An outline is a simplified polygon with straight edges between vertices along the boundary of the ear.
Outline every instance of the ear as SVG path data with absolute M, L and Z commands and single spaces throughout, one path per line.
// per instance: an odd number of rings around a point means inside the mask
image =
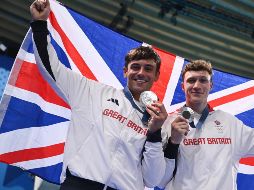
M 156 82 L 159 78 L 160 74 L 159 70 L 158 72 L 156 72 L 155 76 L 155 80 Z
M 210 92 L 212 90 L 213 86 L 213 82 L 211 82 L 210 85 Z
M 181 82 L 181 87 L 184 92 L 184 84 L 185 83 Z
M 128 68 L 124 67 L 123 69 L 124 77 L 125 79 L 127 76 Z

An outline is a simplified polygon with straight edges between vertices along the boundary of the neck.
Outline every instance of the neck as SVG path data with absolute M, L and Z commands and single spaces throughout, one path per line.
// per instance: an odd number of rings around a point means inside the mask
M 142 93 L 133 93 L 129 88 L 128 86 L 128 88 L 133 98 L 137 101 L 139 101 L 140 95 Z
M 202 114 L 203 111 L 207 105 L 207 102 L 203 103 L 205 104 L 196 103 L 198 104 L 193 103 L 195 104 L 191 103 L 193 104 L 189 103 L 187 103 L 185 104 L 199 114 Z
M 139 101 L 140 95 L 140 93 L 133 93 L 130 91 L 133 97 L 136 101 Z

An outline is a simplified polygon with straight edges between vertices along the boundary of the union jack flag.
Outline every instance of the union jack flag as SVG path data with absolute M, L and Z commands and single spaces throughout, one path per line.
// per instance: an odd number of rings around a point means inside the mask
M 70 106 L 55 92 L 42 76 L 37 68 L 33 52 L 32 35 L 31 29 L 29 30 L 18 53 L 0 104 L 0 161 L 9 164 L 17 166 L 37 175 L 50 182 L 58 184 L 60 180 L 63 158 L 65 141 L 71 114 Z M 123 76 L 124 55 L 131 49 L 144 43 L 127 37 L 113 31 L 59 4 L 58 2 L 51 0 L 51 10 L 48 26 L 52 39 L 53 46 L 56 50 L 60 60 L 67 67 L 89 78 L 115 87 L 121 89 L 126 85 L 126 81 Z M 214 87 L 209 97 L 209 103 L 216 109 L 222 109 L 236 116 L 249 126 L 254 127 L 253 114 L 254 116 L 254 81 L 246 78 L 215 70 L 214 73 Z M 157 48 L 153 47 L 161 57 L 162 61 L 160 78 L 152 89 L 164 103 L 168 112 L 173 112 L 184 104 L 184 95 L 180 87 L 181 79 L 180 75 L 182 68 L 188 61 L 188 60 Z M 254 188 L 254 158 L 245 158 L 240 161 L 240 165 L 238 179 L 238 187 L 246 190 Z

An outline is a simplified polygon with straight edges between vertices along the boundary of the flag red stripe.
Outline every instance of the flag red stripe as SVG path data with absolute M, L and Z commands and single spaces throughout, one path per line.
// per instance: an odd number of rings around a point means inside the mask
M 246 158 L 242 158 L 240 161 L 241 165 L 242 164 L 253 166 L 254 166 L 254 157 L 250 157 Z
M 158 81 L 155 82 L 151 89 L 152 91 L 156 92 L 157 95 L 160 101 L 163 101 L 167 88 L 168 83 L 170 79 L 171 75 L 173 69 L 176 56 L 167 52 L 164 51 L 154 47 L 152 48 L 158 53 L 161 58 L 160 76 L 159 77 Z
M 65 48 L 67 52 L 75 64 L 78 68 L 84 77 L 85 76 L 90 79 L 97 80 L 96 78 L 80 55 L 77 50 L 69 39 L 61 28 L 56 19 L 54 14 L 51 11 L 50 15 L 49 20 L 50 18 L 51 23 L 54 28 L 58 33 L 60 35 L 63 42 Z
M 16 81 L 15 86 L 25 90 L 33 92 L 41 96 L 45 101 L 58 105 L 68 108 L 70 108 L 70 106 L 63 100 L 58 96 L 52 88 L 47 82 L 41 75 L 36 64 L 31 63 L 24 61 L 20 69 L 20 71 Z
M 19 162 L 28 161 L 30 160 L 41 159 L 58 155 L 63 154 L 64 150 L 64 143 L 60 143 L 53 145 L 44 147 L 27 149 L 11 152 L 3 154 L 0 154 L 0 161 L 9 164 L 13 164 Z
M 213 107 L 214 107 L 228 103 L 233 101 L 236 100 L 246 97 L 250 95 L 253 95 L 254 93 L 254 87 L 250 87 L 250 88 L 245 89 L 231 94 L 229 95 L 224 96 L 214 100 L 210 101 L 209 100 L 209 104 Z

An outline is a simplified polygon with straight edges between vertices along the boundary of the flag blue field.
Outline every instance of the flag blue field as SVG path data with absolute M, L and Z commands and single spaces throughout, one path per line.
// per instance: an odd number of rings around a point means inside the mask
M 62 99 L 56 93 L 42 76 L 37 68 L 33 52 L 32 35 L 31 30 L 29 30 L 15 60 L 0 106 L 0 161 L 22 168 L 31 172 L 50 182 L 58 184 L 60 180 L 63 158 L 65 141 L 71 114 L 70 106 Z M 89 78 L 115 87 L 121 89 L 126 85 L 126 81 L 123 75 L 124 55 L 131 49 L 145 43 L 127 37 L 111 30 L 61 5 L 58 2 L 51 0 L 51 10 L 48 26 L 53 41 L 53 45 L 62 63 L 68 68 Z M 209 103 L 216 109 L 222 109 L 236 116 L 249 126 L 254 127 L 254 81 L 246 78 L 215 70 L 214 73 L 214 87 L 209 97 Z M 168 112 L 173 112 L 184 104 L 184 95 L 180 87 L 181 79 L 180 75 L 182 67 L 189 61 L 181 57 L 162 50 L 156 47 L 152 46 L 162 58 L 161 73 L 159 80 L 151 89 L 156 92 L 165 105 Z M 239 190 L 250 190 L 254 188 L 254 158 L 245 158 L 240 161 L 238 184 Z

